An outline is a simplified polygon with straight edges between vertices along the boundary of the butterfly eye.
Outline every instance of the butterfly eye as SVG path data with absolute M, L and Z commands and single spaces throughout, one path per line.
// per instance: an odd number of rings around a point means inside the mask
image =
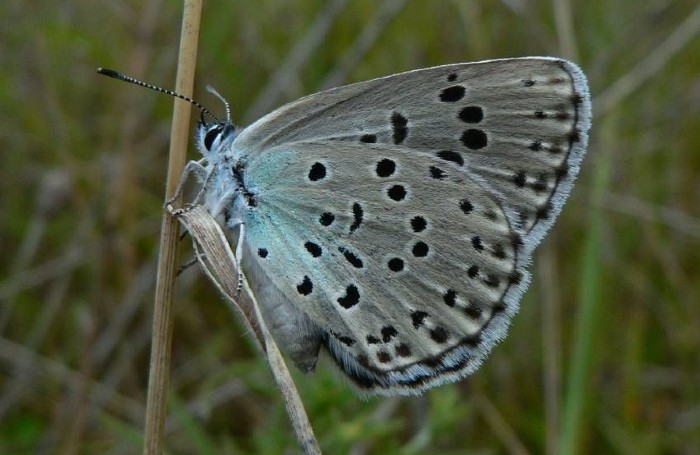
M 207 132 L 204 138 L 204 144 L 206 149 L 210 151 L 212 147 L 213 143 L 216 138 L 216 137 L 220 135 L 223 129 L 222 127 L 218 126 L 213 128 Z

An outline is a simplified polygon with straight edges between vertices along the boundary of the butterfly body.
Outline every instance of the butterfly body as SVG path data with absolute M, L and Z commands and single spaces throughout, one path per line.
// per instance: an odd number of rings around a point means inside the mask
M 320 345 L 325 346 L 338 365 L 361 389 L 382 394 L 413 394 L 472 373 L 505 333 L 530 278 L 526 269 L 535 248 L 556 219 L 576 177 L 585 149 L 591 117 L 587 81 L 578 67 L 561 59 L 525 58 L 450 65 L 407 72 L 310 95 L 277 110 L 238 132 L 230 123 L 201 123 L 198 144 L 206 160 L 205 206 L 231 229 L 243 227 L 241 268 L 250 281 L 276 338 L 302 370 L 313 370 Z

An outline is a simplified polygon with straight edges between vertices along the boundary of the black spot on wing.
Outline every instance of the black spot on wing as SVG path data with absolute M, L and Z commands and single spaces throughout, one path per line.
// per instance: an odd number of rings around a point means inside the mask
M 324 226 L 330 226 L 333 222 L 335 218 L 335 217 L 332 213 L 328 212 L 324 212 L 320 217 L 319 219 L 319 223 Z
M 482 121 L 484 116 L 482 108 L 478 106 L 467 106 L 462 109 L 458 115 L 459 119 L 466 123 L 478 123 Z
M 468 148 L 472 150 L 477 150 L 486 147 L 488 143 L 488 138 L 486 134 L 483 130 L 477 129 L 469 129 L 464 131 L 461 138 L 461 142 Z
M 414 232 L 421 232 L 426 229 L 427 225 L 427 222 L 424 217 L 420 216 L 416 216 L 411 219 L 411 226 Z
M 325 165 L 319 162 L 317 162 L 312 165 L 308 175 L 309 180 L 314 181 L 318 181 L 326 177 L 327 171 Z
M 442 327 L 438 326 L 430 331 L 430 336 L 432 340 L 439 344 L 446 342 L 449 336 L 448 332 Z
M 427 313 L 423 311 L 415 311 L 411 313 L 411 317 L 414 328 L 418 328 L 424 325 L 424 320 L 428 317 L 428 313 Z
M 415 243 L 413 247 L 412 252 L 415 257 L 424 257 L 428 255 L 429 251 L 429 247 L 426 243 L 422 241 L 419 241 Z
M 382 339 L 384 343 L 390 342 L 392 338 L 396 337 L 398 335 L 398 331 L 392 326 L 388 325 L 390 326 L 386 326 L 381 329 Z
M 339 250 L 343 255 L 348 262 L 354 267 L 359 269 L 364 267 L 363 261 L 355 254 L 343 247 L 338 247 Z
M 406 198 L 407 192 L 404 186 L 397 184 L 389 188 L 387 193 L 389 197 L 393 200 L 399 202 Z
M 360 142 L 365 143 L 376 143 L 377 139 L 377 138 L 375 134 L 365 134 L 360 138 Z
M 430 172 L 430 176 L 434 179 L 443 180 L 446 176 L 445 172 L 441 169 L 435 166 L 430 166 L 429 170 Z
M 322 254 L 322 248 L 317 244 L 313 242 L 309 241 L 307 241 L 304 245 L 307 251 L 315 258 L 320 257 Z
M 455 85 L 442 90 L 439 96 L 439 99 L 444 102 L 455 102 L 460 100 L 464 97 L 466 90 L 464 86 L 459 85 Z
M 404 268 L 404 261 L 400 258 L 395 258 L 397 257 L 390 259 L 387 263 L 388 268 L 392 271 L 397 273 L 403 270 Z
M 454 307 L 456 303 L 456 291 L 450 289 L 443 295 L 443 299 L 444 303 L 450 307 Z
M 376 172 L 377 176 L 384 178 L 388 177 L 394 174 L 396 167 L 396 162 L 390 159 L 385 158 L 377 162 L 376 168 Z
M 345 295 L 338 298 L 337 301 L 343 308 L 347 309 L 351 308 L 359 303 L 360 296 L 358 288 L 352 284 L 347 286 Z
M 304 276 L 303 282 L 298 285 L 297 286 L 297 291 L 301 294 L 305 296 L 311 294 L 313 290 L 313 284 L 308 276 Z
M 394 144 L 400 144 L 406 139 L 408 132 L 408 123 L 407 118 L 398 112 L 393 112 L 391 119 L 391 122 L 393 130 L 393 136 Z
M 364 213 L 362 207 L 359 203 L 354 203 L 352 208 L 353 216 L 353 222 L 350 228 L 350 232 L 357 230 L 360 226 L 363 220 Z
M 437 157 L 442 159 L 446 161 L 452 162 L 459 165 L 459 166 L 463 166 L 464 160 L 461 154 L 457 152 L 450 150 L 443 150 L 436 153 Z

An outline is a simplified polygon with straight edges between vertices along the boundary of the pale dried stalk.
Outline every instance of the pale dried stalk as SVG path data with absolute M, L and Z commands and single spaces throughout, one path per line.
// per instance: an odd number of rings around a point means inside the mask
M 178 223 L 168 212 L 163 214 L 157 279 L 154 302 L 153 329 L 143 453 L 150 455 L 159 455 L 163 452 L 164 442 L 164 429 L 167 412 L 167 400 L 169 379 L 173 321 L 173 297 L 175 284 L 178 237 Z M 201 12 L 201 0 L 184 0 L 183 17 L 176 84 L 176 91 L 186 96 L 192 96 Z M 174 104 L 166 188 L 166 201 L 174 194 L 185 165 L 187 148 L 191 108 L 190 104 L 176 98 Z

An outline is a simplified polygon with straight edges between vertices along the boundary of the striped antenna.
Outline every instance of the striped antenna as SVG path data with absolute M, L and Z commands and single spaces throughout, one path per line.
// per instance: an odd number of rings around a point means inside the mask
M 211 118 L 216 123 L 221 123 L 211 112 L 198 102 L 192 98 L 180 94 L 174 91 L 157 86 L 134 78 L 112 69 L 98 67 L 97 70 L 98 73 L 112 78 L 150 89 L 178 98 L 188 102 L 195 106 L 200 112 L 203 120 L 205 115 Z M 230 114 L 228 103 L 224 101 L 228 117 Z

